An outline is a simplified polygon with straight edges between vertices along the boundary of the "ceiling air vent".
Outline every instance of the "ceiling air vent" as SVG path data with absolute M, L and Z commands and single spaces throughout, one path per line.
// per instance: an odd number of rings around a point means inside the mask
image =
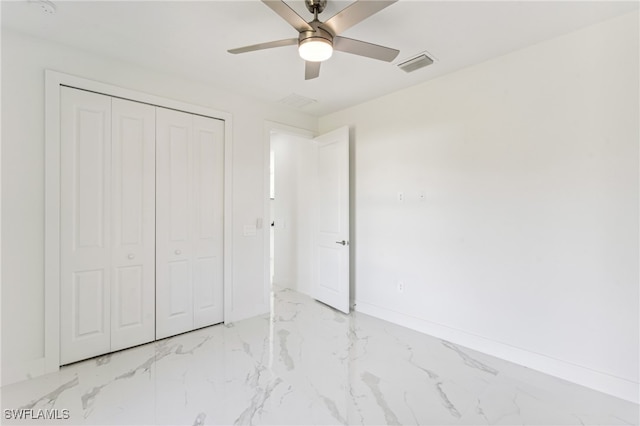
M 302 108 L 310 104 L 318 102 L 314 99 L 309 98 L 293 93 L 277 102 L 295 108 Z
M 404 71 L 408 73 L 427 66 L 433 64 L 433 59 L 423 53 L 410 59 L 398 64 L 397 66 Z

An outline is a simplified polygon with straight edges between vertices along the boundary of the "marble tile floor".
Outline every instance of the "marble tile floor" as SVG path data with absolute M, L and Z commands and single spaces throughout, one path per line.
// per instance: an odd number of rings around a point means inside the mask
M 637 425 L 639 421 L 637 405 L 356 312 L 347 316 L 292 290 L 279 289 L 274 294 L 274 309 L 271 315 L 238 322 L 229 327 L 218 325 L 68 366 L 55 373 L 1 388 L 2 424 L 214 425 L 249 424 L 301 425 L 305 424 L 420 425 Z M 49 414 L 70 418 L 57 420 L 16 420 L 7 418 L 7 410 L 26 409 L 34 416 Z

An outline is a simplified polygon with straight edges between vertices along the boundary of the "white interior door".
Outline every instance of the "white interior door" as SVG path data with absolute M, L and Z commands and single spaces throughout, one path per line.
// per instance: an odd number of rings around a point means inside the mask
M 155 108 L 150 105 L 114 98 L 112 104 L 112 235 L 111 320 L 111 352 L 154 340 L 155 334 Z
M 215 324 L 223 321 L 223 221 L 224 189 L 224 121 L 200 116 L 193 116 L 193 146 L 194 154 L 193 171 L 194 175 L 193 210 L 193 256 L 194 328 Z
M 166 337 L 223 321 L 223 239 L 224 173 L 224 121 L 161 108 L 157 108 L 156 117 L 157 129 L 156 154 L 156 339 Z
M 192 114 L 156 107 L 156 338 L 160 339 L 193 329 L 192 243 L 191 232 L 193 216 L 192 170 L 191 165 L 193 161 L 192 126 Z
M 349 312 L 350 291 L 349 278 L 349 132 L 348 127 L 343 127 L 316 138 L 316 156 L 317 172 L 316 191 L 317 195 L 316 202 L 317 217 L 315 235 L 315 298 L 345 313 Z
M 64 87 L 61 90 L 61 180 L 60 249 L 61 263 L 60 278 L 61 344 L 60 363 L 66 364 L 110 351 L 111 205 L 111 97 Z

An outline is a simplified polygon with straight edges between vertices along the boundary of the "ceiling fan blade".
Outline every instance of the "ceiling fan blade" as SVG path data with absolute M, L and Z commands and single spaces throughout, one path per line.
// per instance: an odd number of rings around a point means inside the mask
M 242 47 L 228 50 L 229 53 L 236 54 L 266 49 L 286 46 L 298 44 L 298 38 L 293 38 L 291 39 L 287 39 L 274 41 L 247 46 Z
M 393 61 L 399 53 L 399 50 L 394 49 L 370 43 L 339 36 L 333 38 L 333 46 L 335 50 L 367 57 L 388 62 Z
M 323 25 L 328 26 L 335 35 L 339 34 L 351 27 L 389 6 L 399 0 L 381 0 L 369 1 L 359 0 L 344 9 L 326 21 Z
M 289 6 L 283 1 L 279 0 L 262 0 L 262 2 L 270 8 L 286 21 L 292 26 L 299 32 L 306 31 L 313 31 L 313 28 Z
M 305 64 L 305 80 L 308 80 L 313 79 L 319 77 L 321 62 L 314 62 L 306 61 Z

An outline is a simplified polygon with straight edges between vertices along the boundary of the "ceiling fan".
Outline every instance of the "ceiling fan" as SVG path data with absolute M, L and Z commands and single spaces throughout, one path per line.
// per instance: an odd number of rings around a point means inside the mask
M 299 37 L 252 45 L 228 50 L 229 53 L 236 54 L 297 44 L 300 57 L 305 60 L 305 80 L 317 78 L 319 74 L 321 62 L 330 58 L 334 50 L 358 55 L 388 62 L 393 61 L 400 54 L 398 50 L 340 36 L 339 34 L 392 4 L 398 0 L 378 0 L 370 1 L 360 0 L 355 2 L 324 22 L 318 21 L 318 14 L 322 13 L 326 6 L 328 0 L 305 0 L 307 9 L 314 15 L 314 20 L 307 22 L 282 0 L 260 0 L 296 29 L 299 33 Z

